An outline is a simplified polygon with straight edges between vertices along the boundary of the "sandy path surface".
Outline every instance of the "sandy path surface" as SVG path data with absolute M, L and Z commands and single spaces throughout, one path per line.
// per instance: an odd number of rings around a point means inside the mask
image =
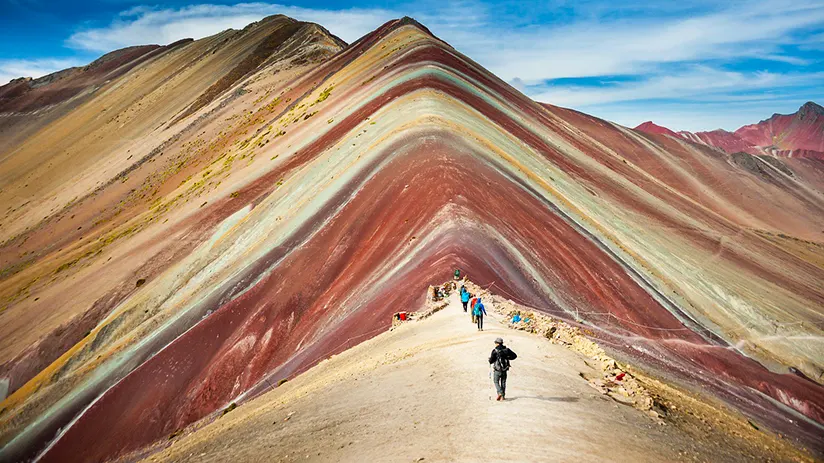
M 534 335 L 505 328 L 492 313 L 486 318 L 485 332 L 478 332 L 454 295 L 448 307 L 425 320 L 407 323 L 326 361 L 306 373 L 197 430 L 172 439 L 169 447 L 147 458 L 151 461 L 611 461 L 719 461 L 745 459 L 743 455 L 715 453 L 712 445 L 695 441 L 671 426 L 660 424 L 640 411 L 615 402 L 592 389 L 579 373 L 596 373 L 579 354 Z M 496 403 L 487 358 L 498 335 L 519 355 L 509 374 L 508 401 Z

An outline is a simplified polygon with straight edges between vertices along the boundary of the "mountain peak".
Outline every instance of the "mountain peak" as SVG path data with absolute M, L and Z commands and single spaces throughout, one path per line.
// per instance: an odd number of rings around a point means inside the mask
M 434 36 L 434 34 L 424 25 L 415 19 L 409 16 L 405 16 L 394 21 L 393 27 L 396 28 L 409 25 L 419 29 L 429 35 Z
M 819 152 L 824 152 L 824 139 L 821 135 L 824 128 L 824 108 L 813 101 L 808 101 L 799 108 L 794 114 L 775 114 L 770 118 L 757 123 L 744 126 L 734 132 L 755 146 L 776 148 L 780 150 L 807 150 Z
M 637 125 L 634 129 L 642 132 L 654 134 L 663 134 L 678 138 L 677 134 L 669 128 L 658 125 L 651 121 L 647 121 Z
M 803 116 L 809 114 L 813 114 L 824 115 L 824 107 L 812 101 L 808 101 L 803 105 L 798 110 L 797 114 Z

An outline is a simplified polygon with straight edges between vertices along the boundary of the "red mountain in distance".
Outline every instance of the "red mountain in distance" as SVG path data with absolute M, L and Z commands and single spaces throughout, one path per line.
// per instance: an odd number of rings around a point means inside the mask
M 745 140 L 735 133 L 720 129 L 706 132 L 694 132 L 682 131 L 678 132 L 679 136 L 693 142 L 703 144 L 720 148 L 724 151 L 729 153 L 742 152 L 747 152 L 758 151 L 757 147 Z
M 668 135 L 674 137 L 678 137 L 678 134 L 671 130 L 665 127 L 657 125 L 651 121 L 646 121 L 636 127 L 635 129 L 648 133 L 652 133 L 663 134 Z
M 824 108 L 813 102 L 806 102 L 796 113 L 787 115 L 775 114 L 768 119 L 755 124 L 744 126 L 735 131 L 736 135 L 754 145 L 765 147 L 771 146 L 783 150 L 796 150 L 800 149 L 824 152 Z
M 813 102 L 807 102 L 795 113 L 786 115 L 776 114 L 767 119 L 755 124 L 746 125 L 733 132 L 720 129 L 706 132 L 698 132 L 680 131 L 676 134 L 671 130 L 648 121 L 639 125 L 634 129 L 651 134 L 664 134 L 702 144 L 717 147 L 728 153 L 745 152 L 752 154 L 770 154 L 788 157 L 796 157 L 819 158 L 824 157 L 824 108 Z

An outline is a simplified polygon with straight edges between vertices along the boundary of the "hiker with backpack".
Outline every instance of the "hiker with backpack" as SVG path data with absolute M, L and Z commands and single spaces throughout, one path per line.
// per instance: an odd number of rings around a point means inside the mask
M 465 286 L 461 286 L 460 298 L 463 306 L 463 311 L 467 313 L 467 305 L 470 299 L 471 295 L 468 291 L 467 291 Z
M 497 393 L 497 401 L 501 401 L 505 400 L 506 389 L 507 373 L 510 367 L 510 361 L 517 359 L 517 354 L 503 344 L 503 339 L 499 337 L 495 339 L 495 348 L 493 349 L 489 358 L 489 362 L 493 370 L 493 380 Z
M 485 307 L 482 303 L 480 298 L 478 298 L 474 306 L 473 311 L 474 317 L 477 323 L 478 331 L 483 331 L 483 318 L 486 314 Z

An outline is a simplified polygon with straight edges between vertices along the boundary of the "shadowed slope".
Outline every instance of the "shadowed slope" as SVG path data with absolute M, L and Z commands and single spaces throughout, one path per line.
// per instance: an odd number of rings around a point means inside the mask
M 823 266 L 819 249 L 803 253 L 769 237 L 780 232 L 813 238 L 824 227 L 819 178 L 790 176 L 774 165 L 765 179 L 709 149 L 663 136 L 647 136 L 570 110 L 539 106 L 406 18 L 388 23 L 324 63 L 259 96 L 251 125 L 223 125 L 234 117 L 229 106 L 216 109 L 194 166 L 178 187 L 158 190 L 149 210 L 136 208 L 122 227 L 142 226 L 117 242 L 113 254 L 124 264 L 142 256 L 144 268 L 153 269 L 144 284 L 111 302 L 102 321 L 79 343 L 3 403 L 5 451 L 32 454 L 63 429 L 42 460 L 104 459 L 140 448 L 239 399 L 247 398 L 386 327 L 393 311 L 416 304 L 427 284 L 446 278 L 456 266 L 468 271 L 473 280 L 517 295 L 527 305 L 592 325 L 594 335 L 622 353 L 714 393 L 814 447 L 824 421 L 824 389 L 814 382 L 781 372 L 790 364 L 820 381 Z M 99 259 L 70 274 L 83 282 L 109 270 Z M 185 145 L 168 148 L 170 157 L 189 148 Z
M 762 152 L 753 144 L 740 137 L 735 133 L 726 131 L 721 129 L 705 132 L 690 132 L 682 131 L 678 133 L 681 137 L 693 142 L 719 148 L 728 153 L 746 152 L 754 154 Z

